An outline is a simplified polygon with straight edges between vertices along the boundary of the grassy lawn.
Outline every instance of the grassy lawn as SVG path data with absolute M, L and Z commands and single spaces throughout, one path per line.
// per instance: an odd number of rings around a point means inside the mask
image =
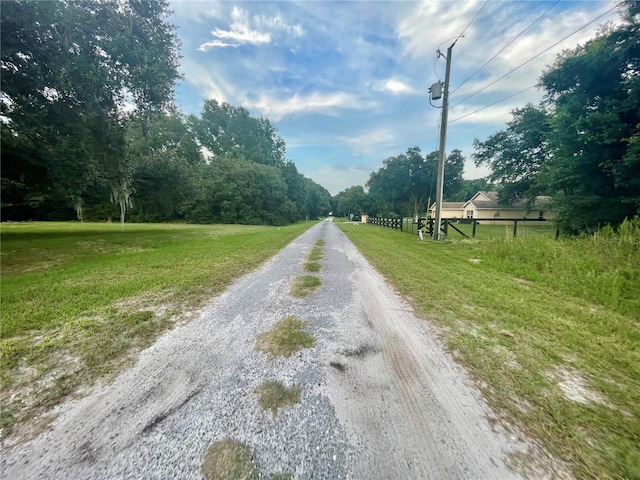
M 117 224 L 35 223 L 1 224 L 1 307 L 2 319 L 0 335 L 2 392 L 0 398 L 2 436 L 6 436 L 18 425 L 28 424 L 83 386 L 102 376 L 116 373 L 135 358 L 135 353 L 151 344 L 158 335 L 178 322 L 188 319 L 192 311 L 223 290 L 237 278 L 253 270 L 312 225 L 308 223 L 282 227 L 250 226 L 213 226 L 158 224 L 127 224 L 124 230 Z
M 417 236 L 369 225 L 342 223 L 340 227 L 375 267 L 408 298 L 418 313 L 440 325 L 447 345 L 473 376 L 501 421 L 513 422 L 529 435 L 538 440 L 555 456 L 565 461 L 578 478 L 639 479 L 640 473 L 640 225 L 630 226 L 622 237 L 610 234 L 581 239 L 554 239 L 550 229 L 531 229 L 514 239 L 507 235 L 505 226 L 478 226 L 478 238 L 469 241 L 451 232 L 446 242 L 418 241 Z

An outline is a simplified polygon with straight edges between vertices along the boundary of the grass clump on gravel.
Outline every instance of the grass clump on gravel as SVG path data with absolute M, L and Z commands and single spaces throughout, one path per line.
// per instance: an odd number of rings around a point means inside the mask
M 321 266 L 319 263 L 313 262 L 307 262 L 302 265 L 303 270 L 309 272 L 317 272 L 321 270 Z
M 316 246 L 314 246 L 309 253 L 307 257 L 308 261 L 316 262 L 322 259 L 324 255 L 322 249 Z
M 320 239 L 316 241 L 316 245 L 322 247 L 320 246 L 324 246 L 326 243 L 324 239 Z
M 0 380 L 2 384 L 0 395 L 0 437 L 5 437 L 13 431 L 18 435 L 32 435 L 15 426 L 24 427 L 85 385 L 104 375 L 113 375 L 133 361 L 137 352 L 153 343 L 156 337 L 222 291 L 237 278 L 252 271 L 313 224 L 299 224 L 283 227 L 226 225 L 126 224 L 124 230 L 119 224 L 63 222 L 30 222 L 15 224 L 1 223 L 1 295 L 2 326 L 0 333 Z
M 445 241 L 418 241 L 415 236 L 367 225 L 338 224 L 360 251 L 412 304 L 416 312 L 442 326 L 442 334 L 449 347 L 477 380 L 499 420 L 512 423 L 545 446 L 554 457 L 564 459 L 575 477 L 581 479 L 640 478 L 640 265 L 640 220 L 627 221 L 617 232 L 607 227 L 592 237 L 555 239 L 549 235 L 524 235 L 509 239 L 494 238 L 463 240 L 451 236 Z
M 290 405 L 294 405 L 300 402 L 301 387 L 293 387 L 289 389 L 279 382 L 267 381 L 256 387 L 255 392 L 259 394 L 260 396 L 258 401 L 260 406 L 263 410 L 270 409 L 274 417 L 277 415 L 277 409 Z
M 212 444 L 205 455 L 202 466 L 201 472 L 205 480 L 257 480 L 259 477 L 259 472 L 252 460 L 250 451 L 247 447 L 228 438 Z
M 301 349 L 314 347 L 315 343 L 315 338 L 302 329 L 309 323 L 292 316 L 288 316 L 279 321 L 268 331 L 258 336 L 255 349 L 267 354 L 269 360 L 279 356 L 288 357 Z
M 298 298 L 303 298 L 315 292 L 321 285 L 321 281 L 318 277 L 310 275 L 303 275 L 295 278 L 292 284 L 291 291 L 291 295 Z

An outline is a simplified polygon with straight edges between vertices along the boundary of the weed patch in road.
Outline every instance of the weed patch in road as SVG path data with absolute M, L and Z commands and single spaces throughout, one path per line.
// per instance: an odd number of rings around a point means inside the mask
M 319 263 L 313 262 L 307 262 L 302 265 L 302 269 L 305 271 L 310 272 L 317 272 L 321 270 L 321 266 Z
M 318 277 L 310 275 L 297 276 L 298 277 L 293 280 L 291 291 L 291 295 L 298 298 L 303 298 L 315 292 L 321 285 L 321 281 Z
M 325 245 L 326 244 L 325 240 L 321 239 L 320 239 L 316 241 L 316 245 L 321 247 Z
M 268 331 L 258 336 L 256 343 L 256 350 L 266 353 L 269 360 L 279 356 L 288 357 L 301 349 L 314 347 L 315 343 L 315 338 L 302 329 L 309 323 L 292 316 L 288 316 L 278 322 Z
M 318 247 L 313 247 L 307 257 L 308 261 L 315 262 L 316 262 L 322 259 L 324 255 L 322 249 Z
M 255 392 L 259 394 L 258 403 L 263 410 L 271 410 L 274 418 L 277 414 L 278 409 L 286 406 L 298 404 L 300 401 L 301 387 L 293 387 L 289 389 L 279 382 L 267 381 L 256 387 Z
M 358 249 L 411 303 L 416 312 L 443 327 L 441 332 L 450 349 L 477 381 L 499 419 L 516 425 L 526 434 L 538 441 L 554 456 L 565 460 L 576 478 L 640 478 L 640 450 L 638 446 L 640 427 L 640 331 L 637 320 L 640 316 L 640 226 L 637 220 L 635 226 L 628 223 L 618 235 L 607 230 L 591 237 L 555 240 L 548 234 L 524 235 L 509 239 L 481 238 L 473 240 L 417 241 L 413 236 L 368 225 L 337 224 L 354 243 Z
M 247 447 L 228 438 L 221 441 L 216 442 L 210 447 L 205 455 L 202 466 L 201 472 L 205 480 L 257 480 L 259 477 L 259 472 L 252 460 L 250 451 Z

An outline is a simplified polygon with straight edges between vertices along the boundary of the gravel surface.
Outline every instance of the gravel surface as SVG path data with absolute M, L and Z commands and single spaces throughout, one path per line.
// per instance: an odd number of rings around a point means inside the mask
M 510 452 L 526 452 L 527 446 L 488 424 L 490 412 L 462 369 L 444 352 L 433 326 L 416 318 L 407 304 L 383 280 L 362 257 L 348 239 L 328 220 L 311 228 L 258 271 L 239 280 L 201 312 L 199 318 L 164 334 L 153 346 L 142 353 L 136 366 L 122 373 L 113 384 L 96 389 L 89 397 L 67 404 L 51 429 L 32 441 L 2 449 L 2 477 L 8 479 L 199 479 L 202 460 L 211 443 L 228 438 L 247 445 L 264 479 L 280 473 L 293 473 L 296 479 L 394 479 L 417 478 L 444 479 L 499 479 L 522 478 L 504 466 Z M 307 329 L 317 340 L 316 346 L 287 357 L 268 361 L 266 355 L 254 349 L 256 337 L 290 314 L 309 322 Z M 323 283 L 317 292 L 302 300 L 288 295 L 292 279 L 304 273 L 299 266 L 319 238 L 326 242 L 320 277 Z M 280 409 L 276 417 L 260 409 L 255 388 L 265 381 L 280 381 L 286 386 L 302 386 L 301 403 Z

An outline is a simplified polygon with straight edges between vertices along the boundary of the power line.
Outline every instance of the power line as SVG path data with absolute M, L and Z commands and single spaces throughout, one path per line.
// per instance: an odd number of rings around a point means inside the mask
M 485 7 L 489 2 L 489 0 L 486 0 L 485 2 L 475 15 L 463 30 L 461 34 L 458 37 L 458 39 L 462 37 L 471 24 L 473 23 L 480 13 Z
M 533 85 L 502 99 L 492 103 L 486 106 L 464 115 L 454 119 L 448 122 L 450 124 L 467 117 L 486 109 L 520 94 L 537 86 L 538 85 Z
M 514 38 L 488 60 L 465 80 L 450 93 L 453 94 L 486 66 L 501 53 L 512 44 L 516 40 L 532 27 L 536 23 L 542 18 L 554 7 L 561 1 L 558 0 L 540 15 Z
M 479 90 L 461 100 L 451 107 L 449 108 L 454 108 L 469 99 L 496 83 L 504 78 L 540 56 L 564 41 L 575 34 L 593 23 L 617 8 L 617 5 L 611 8 L 584 25 L 563 38 L 557 42 L 521 64 Z

